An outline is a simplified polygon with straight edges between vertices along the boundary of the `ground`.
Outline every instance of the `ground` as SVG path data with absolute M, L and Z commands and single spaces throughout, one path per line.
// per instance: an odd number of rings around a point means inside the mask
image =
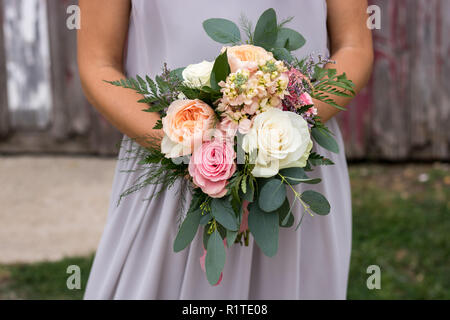
M 0 197 L 0 299 L 78 299 L 82 297 L 94 252 L 101 234 L 106 217 L 115 159 L 47 157 L 2 157 L 0 161 L 0 175 L 2 179 Z M 450 299 L 450 219 L 450 168 L 447 164 L 417 164 L 390 165 L 370 164 L 350 165 L 353 201 L 353 244 L 348 294 L 348 299 Z M 66 284 L 67 276 L 66 270 L 69 265 L 79 265 L 82 271 L 81 290 L 68 290 Z M 366 283 L 369 276 L 366 269 L 371 265 L 378 265 L 381 271 L 381 290 L 369 290 Z

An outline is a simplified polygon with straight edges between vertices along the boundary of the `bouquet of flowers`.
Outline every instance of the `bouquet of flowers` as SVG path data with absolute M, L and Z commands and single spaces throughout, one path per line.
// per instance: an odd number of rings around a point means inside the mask
M 212 39 L 224 45 L 220 53 L 213 62 L 206 61 L 170 71 L 165 63 L 162 74 L 153 79 L 137 77 L 108 82 L 114 85 L 134 90 L 144 96 L 139 102 L 149 105 L 144 112 L 157 112 L 162 116 L 153 129 L 163 129 L 163 138 L 147 137 L 146 146 L 137 152 L 145 171 L 132 187 L 124 192 L 125 196 L 150 184 L 162 184 L 161 191 L 171 187 L 179 179 L 190 181 L 192 199 L 186 214 L 182 213 L 182 220 L 172 248 L 177 252 L 185 249 L 194 238 L 199 227 L 203 228 L 203 242 L 205 255 L 200 259 L 210 285 L 218 284 L 221 279 L 226 256 L 226 248 L 236 243 L 248 244 L 250 234 L 265 255 L 272 257 L 277 253 L 279 228 L 294 227 L 295 219 L 292 209 L 297 201 L 304 210 L 296 225 L 297 230 L 305 213 L 323 215 L 330 213 L 330 205 L 323 195 L 311 190 L 300 193 L 293 187 L 298 184 L 317 184 L 322 180 L 309 178 L 307 172 L 319 165 L 333 165 L 332 161 L 312 151 L 313 142 L 337 154 L 338 146 L 332 134 L 320 120 L 312 99 L 324 102 L 341 109 L 330 96 L 353 96 L 353 84 L 344 74 L 338 75 L 335 69 L 324 68 L 330 61 L 321 57 L 298 59 L 290 53 L 304 45 L 305 40 L 301 34 L 285 26 L 292 18 L 278 23 L 275 11 L 269 8 L 261 15 L 254 29 L 248 19 L 241 17 L 240 24 L 248 39 L 243 43 L 238 25 L 226 19 L 209 19 L 203 22 L 204 29 Z M 288 201 L 287 190 L 294 194 L 293 204 Z

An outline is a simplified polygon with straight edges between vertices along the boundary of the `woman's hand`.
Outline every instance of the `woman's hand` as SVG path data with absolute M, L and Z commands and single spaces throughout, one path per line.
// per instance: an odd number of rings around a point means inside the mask
M 159 114 L 142 112 L 144 106 L 137 102 L 142 96 L 130 90 L 124 90 L 104 82 L 104 80 L 116 80 L 125 78 L 123 70 L 123 55 L 128 29 L 131 6 L 130 0 L 79 0 L 82 17 L 81 28 L 78 32 L 78 62 L 81 81 L 85 94 L 92 105 L 110 122 L 123 133 L 145 147 L 149 140 L 144 137 L 162 137 L 162 130 L 152 130 L 156 122 L 159 118 Z
M 355 91 L 358 92 L 366 85 L 370 77 L 373 61 L 373 51 L 371 31 L 367 27 L 366 21 L 368 17 L 366 12 L 368 4 L 366 0 L 327 0 L 328 12 L 328 31 L 330 39 L 331 58 L 329 59 L 336 61 L 336 64 L 331 64 L 326 67 L 330 68 L 337 69 L 338 73 L 346 73 L 348 78 L 355 83 Z M 339 112 L 339 110 L 323 102 L 315 101 L 319 116 L 323 122 L 327 121 Z M 339 105 L 344 106 L 348 104 L 351 99 L 337 96 L 331 96 Z

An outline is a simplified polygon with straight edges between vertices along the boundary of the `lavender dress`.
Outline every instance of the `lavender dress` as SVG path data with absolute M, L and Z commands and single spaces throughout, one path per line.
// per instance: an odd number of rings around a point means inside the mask
M 348 174 L 341 134 L 334 119 L 327 124 L 335 134 L 342 153 L 335 155 L 316 146 L 316 150 L 334 161 L 336 165 L 317 168 L 311 176 L 322 177 L 323 183 L 311 187 L 326 195 L 331 204 L 331 212 L 327 217 L 305 215 L 302 225 L 296 232 L 293 228 L 280 230 L 279 251 L 274 258 L 265 257 L 251 237 L 249 247 L 236 245 L 228 249 L 223 279 L 219 286 L 210 286 L 200 266 L 199 260 L 203 253 L 201 231 L 190 246 L 180 253 L 174 253 L 172 247 L 177 231 L 177 221 L 183 197 L 190 202 L 190 195 L 180 191 L 187 186 L 180 182 L 151 201 L 143 200 L 161 187 L 151 186 L 125 198 L 120 205 L 116 205 L 119 195 L 134 182 L 139 173 L 126 173 L 122 171 L 140 168 L 136 160 L 118 161 L 112 190 L 107 223 L 94 261 L 84 299 L 346 299 L 346 293 L 351 247 L 351 200 Z M 202 22 L 208 18 L 219 17 L 237 21 L 243 12 L 254 24 L 262 12 L 271 7 L 275 9 L 280 20 L 291 16 L 295 16 L 289 27 L 302 32 L 308 43 L 295 54 L 300 57 L 312 52 L 327 54 L 326 0 L 231 0 L 227 1 L 213 0 L 133 0 L 132 5 L 126 64 L 126 70 L 129 76 L 148 74 L 152 76 L 160 73 L 162 64 L 167 61 L 169 67 L 174 68 L 215 58 L 221 47 L 207 36 L 202 27 Z M 125 140 L 119 158 L 126 158 L 126 150 L 134 146 Z M 299 218 L 303 210 L 296 204 L 294 215 Z

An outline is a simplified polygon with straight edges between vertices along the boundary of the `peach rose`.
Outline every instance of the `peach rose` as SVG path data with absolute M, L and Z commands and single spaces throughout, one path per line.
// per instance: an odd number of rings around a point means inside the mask
M 191 154 L 196 147 L 201 145 L 203 137 L 208 131 L 214 127 L 216 116 L 213 109 L 207 104 L 200 100 L 197 99 L 193 100 L 176 100 L 168 107 L 167 114 L 162 120 L 164 135 L 161 144 L 161 151 L 168 158 L 174 158 Z
M 257 70 L 259 64 L 265 64 L 268 60 L 273 59 L 273 54 L 267 51 L 261 47 L 245 44 L 247 45 L 243 45 L 228 47 L 224 47 L 221 51 L 227 50 L 228 61 L 230 66 L 231 73 L 235 72 L 239 69 L 246 69 L 252 72 Z

